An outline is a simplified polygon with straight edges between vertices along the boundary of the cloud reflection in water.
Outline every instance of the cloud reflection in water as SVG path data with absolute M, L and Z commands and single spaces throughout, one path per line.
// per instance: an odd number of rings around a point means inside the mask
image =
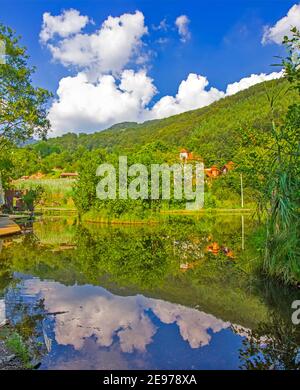
M 112 294 L 104 288 L 86 285 L 82 286 L 65 286 L 57 282 L 49 281 L 41 281 L 37 279 L 26 279 L 23 286 L 23 293 L 27 295 L 38 295 L 44 299 L 45 309 L 50 313 L 63 312 L 55 317 L 54 333 L 56 342 L 61 345 L 71 345 L 77 350 L 82 349 L 86 339 L 92 336 L 96 338 L 96 343 L 102 347 L 110 347 L 117 338 L 122 352 L 131 353 L 135 351 L 145 352 L 147 345 L 151 344 L 157 331 L 157 327 L 149 315 L 151 311 L 163 324 L 176 324 L 183 340 L 187 341 L 190 347 L 194 349 L 209 344 L 211 337 L 209 330 L 216 333 L 230 326 L 230 322 L 224 322 L 209 314 L 190 308 L 157 299 L 147 298 L 142 295 L 130 296 L 125 297 Z

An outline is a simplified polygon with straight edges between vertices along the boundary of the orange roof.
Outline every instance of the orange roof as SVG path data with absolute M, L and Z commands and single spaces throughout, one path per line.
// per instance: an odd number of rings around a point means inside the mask
M 229 162 L 222 167 L 222 169 L 227 168 L 229 170 L 230 170 L 234 169 L 234 165 L 236 165 L 231 161 Z

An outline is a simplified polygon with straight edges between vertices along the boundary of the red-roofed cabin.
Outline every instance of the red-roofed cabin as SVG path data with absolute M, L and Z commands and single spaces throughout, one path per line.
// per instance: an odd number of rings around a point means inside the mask
M 188 150 L 184 149 L 181 149 L 180 152 L 179 156 L 181 160 L 187 160 L 189 156 L 189 154 Z
M 217 242 L 213 242 L 210 246 L 209 244 L 206 249 L 208 250 L 206 251 L 213 253 L 215 255 L 217 255 L 220 249 L 219 244 Z
M 206 175 L 209 177 L 218 177 L 221 173 L 221 171 L 216 167 L 218 166 L 214 165 L 211 168 L 207 168 L 204 170 Z
M 234 162 L 230 161 L 221 168 L 222 173 L 225 174 L 229 171 L 234 169 Z
M 197 156 L 192 153 L 194 152 L 190 152 L 186 149 L 181 149 L 180 152 L 179 156 L 182 161 L 188 161 L 186 160 L 193 161 L 202 161 L 202 158 Z

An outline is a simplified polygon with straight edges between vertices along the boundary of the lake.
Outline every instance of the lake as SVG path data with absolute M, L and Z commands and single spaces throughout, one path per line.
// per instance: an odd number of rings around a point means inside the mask
M 292 301 L 299 298 L 299 290 L 285 287 L 262 277 L 257 273 L 260 239 L 259 230 L 251 215 L 232 215 L 172 216 L 168 223 L 135 226 L 117 225 L 78 224 L 75 216 L 46 216 L 33 224 L 32 232 L 0 241 L 0 301 L 6 318 L 25 340 L 30 339 L 35 360 L 41 363 L 39 369 L 239 369 L 266 368 L 299 368 L 299 327 L 291 325 Z

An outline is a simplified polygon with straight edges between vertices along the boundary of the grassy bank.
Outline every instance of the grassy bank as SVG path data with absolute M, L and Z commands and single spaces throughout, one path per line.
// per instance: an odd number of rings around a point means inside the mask
M 0 329 L 0 370 L 6 370 L 15 369 L 20 370 L 33 369 L 35 364 L 35 357 L 33 353 L 33 348 L 30 344 L 30 340 L 22 335 L 15 327 L 9 324 L 7 324 Z
M 91 210 L 81 216 L 81 220 L 84 222 L 98 223 L 115 224 L 155 224 L 161 221 L 168 221 L 168 215 L 163 215 L 159 213 L 151 213 L 149 212 L 142 215 L 130 214 L 128 213 L 117 216 L 118 215 L 111 215 L 108 213 Z
M 40 201 L 37 207 L 38 209 L 49 208 L 71 209 L 75 209 L 74 203 L 72 198 L 73 192 L 73 186 L 75 182 L 75 179 L 39 179 L 19 180 L 14 182 L 14 187 L 22 190 L 29 189 L 34 189 L 40 186 L 43 188 L 44 192 Z
M 215 209 L 203 209 L 195 211 L 185 210 L 162 210 L 159 212 L 153 213 L 147 212 L 143 214 L 126 213 L 118 216 L 109 214 L 104 212 L 100 212 L 95 210 L 91 210 L 81 216 L 81 220 L 84 222 L 114 224 L 152 224 L 174 222 L 174 221 L 183 222 L 186 218 L 190 217 L 194 220 L 202 217 L 206 214 L 231 215 L 235 214 L 239 215 L 246 214 L 254 214 L 253 209 Z

